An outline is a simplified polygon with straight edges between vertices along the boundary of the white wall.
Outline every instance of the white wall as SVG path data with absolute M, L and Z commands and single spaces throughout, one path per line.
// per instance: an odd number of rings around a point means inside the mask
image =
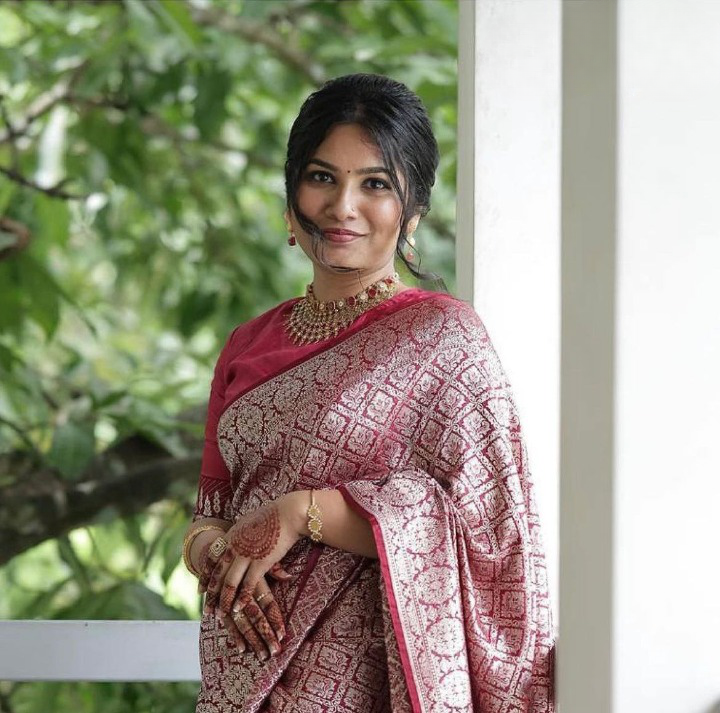
M 459 149 L 457 269 L 459 297 L 471 300 L 486 325 L 513 388 L 525 434 L 547 554 L 552 604 L 557 605 L 558 540 L 559 341 L 560 65 L 560 0 L 460 0 Z
M 720 429 L 720 178 L 720 2 L 709 0 L 573 0 L 563 3 L 563 105 L 561 429 L 561 554 L 558 689 L 561 713 L 709 713 L 720 709 L 720 539 L 719 534 L 720 470 L 714 448 Z
M 720 468 L 716 448 L 720 432 L 720 68 L 720 3 L 712 0 L 620 0 L 618 18 L 618 205 L 615 506 L 615 586 L 614 713 L 708 713 L 720 700 Z

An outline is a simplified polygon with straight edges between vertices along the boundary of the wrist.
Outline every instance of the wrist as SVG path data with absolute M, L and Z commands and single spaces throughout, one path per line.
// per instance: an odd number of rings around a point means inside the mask
M 206 546 L 213 542 L 219 537 L 223 535 L 223 532 L 219 530 L 209 530 L 200 533 L 195 537 L 191 545 L 190 552 L 190 560 L 194 568 L 198 571 L 200 567 L 202 558 L 201 555 Z
M 225 533 L 232 523 L 214 518 L 204 518 L 192 523 L 186 534 L 183 546 L 183 558 L 188 569 L 197 576 L 202 558 L 202 553 L 206 547 L 218 537 Z
M 307 526 L 308 525 L 307 510 L 310 504 L 310 490 L 299 490 L 290 492 L 280 498 L 285 501 L 292 531 L 297 534 L 298 538 L 303 537 L 308 537 L 310 533 Z

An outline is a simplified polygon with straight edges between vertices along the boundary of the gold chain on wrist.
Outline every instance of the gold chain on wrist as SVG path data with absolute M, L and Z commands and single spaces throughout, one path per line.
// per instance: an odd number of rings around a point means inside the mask
M 308 521 L 307 527 L 310 532 L 310 539 L 314 542 L 320 542 L 322 538 L 321 532 L 323 523 L 321 518 L 322 516 L 321 510 L 315 502 L 314 495 L 314 490 L 311 489 L 311 503 L 307 511 Z

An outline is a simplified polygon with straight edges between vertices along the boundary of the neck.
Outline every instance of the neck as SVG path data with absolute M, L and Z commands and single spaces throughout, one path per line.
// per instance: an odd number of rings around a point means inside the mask
M 355 295 L 371 284 L 383 278 L 392 276 L 394 269 L 393 265 L 389 264 L 378 270 L 364 273 L 358 277 L 356 272 L 341 274 L 329 273 L 316 268 L 313 280 L 313 292 L 316 299 L 323 302 L 345 298 Z M 409 288 L 401 283 L 398 286 L 398 292 Z

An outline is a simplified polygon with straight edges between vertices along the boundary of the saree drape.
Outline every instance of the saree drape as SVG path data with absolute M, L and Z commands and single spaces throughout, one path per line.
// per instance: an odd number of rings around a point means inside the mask
M 397 295 L 362 316 L 338 338 L 297 348 L 290 344 L 281 326 L 293 299 L 234 331 L 217 362 L 213 383 L 196 516 L 236 517 L 295 489 L 339 488 L 350 505 L 371 523 L 380 559 L 374 560 L 302 539 L 281 560 L 295 580 L 269 583 L 286 617 L 287 633 L 281 654 L 261 663 L 253 654 L 238 654 L 224 628 L 210 616 L 202 619 L 200 646 L 202 683 L 197 709 L 199 713 L 238 711 L 367 711 L 552 713 L 554 647 L 544 559 L 524 441 L 511 389 L 481 319 L 468 304 L 453 297 L 414 288 Z

